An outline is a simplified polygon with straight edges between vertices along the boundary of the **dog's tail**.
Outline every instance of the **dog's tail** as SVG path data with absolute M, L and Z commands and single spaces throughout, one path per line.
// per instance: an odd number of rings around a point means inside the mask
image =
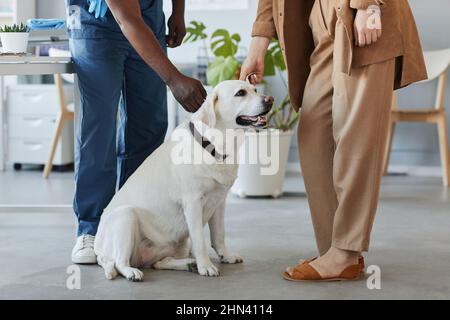
M 103 256 L 98 256 L 97 258 L 98 264 L 104 268 L 105 275 L 107 279 L 111 280 L 117 277 L 118 273 L 115 267 L 115 263 L 114 260 Z

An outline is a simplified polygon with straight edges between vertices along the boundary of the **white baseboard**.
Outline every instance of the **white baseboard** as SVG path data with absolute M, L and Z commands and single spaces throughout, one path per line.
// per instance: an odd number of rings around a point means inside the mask
M 403 174 L 413 176 L 442 177 L 442 168 L 434 166 L 418 166 L 396 165 L 392 165 L 388 167 L 388 172 L 394 174 Z M 287 166 L 287 172 L 293 174 L 301 174 L 300 167 L 299 163 L 295 162 L 289 162 Z

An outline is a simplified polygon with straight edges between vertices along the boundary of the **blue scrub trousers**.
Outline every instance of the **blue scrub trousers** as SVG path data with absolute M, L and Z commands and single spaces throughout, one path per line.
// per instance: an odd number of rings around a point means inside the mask
M 79 221 L 78 236 L 86 234 L 95 235 L 103 211 L 116 192 L 151 153 L 163 143 L 167 128 L 167 109 L 166 86 L 156 73 L 141 59 L 127 40 L 95 39 L 69 39 L 73 59 L 78 77 L 81 97 L 81 109 L 79 113 L 76 144 L 75 165 L 76 186 L 74 200 L 74 210 Z M 165 49 L 165 37 L 160 36 L 161 47 Z

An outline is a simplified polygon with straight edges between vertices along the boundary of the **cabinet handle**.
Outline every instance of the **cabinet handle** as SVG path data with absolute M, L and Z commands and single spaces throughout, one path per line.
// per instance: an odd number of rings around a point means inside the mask
M 36 97 L 41 95 L 38 93 L 22 93 L 22 96 L 25 97 Z
M 24 145 L 28 147 L 29 150 L 36 151 L 42 148 L 42 144 L 41 143 L 33 142 L 24 142 Z
M 31 102 L 36 103 L 43 100 L 44 98 L 44 96 L 42 94 L 38 93 L 23 93 L 22 96 L 24 98 Z
M 42 125 L 43 121 L 43 119 L 42 118 L 34 117 L 26 117 L 28 118 L 23 118 L 25 122 L 27 122 L 29 127 L 38 127 Z

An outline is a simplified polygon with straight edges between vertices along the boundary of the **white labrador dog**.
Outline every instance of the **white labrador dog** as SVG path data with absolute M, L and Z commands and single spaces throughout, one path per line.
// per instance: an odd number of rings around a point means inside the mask
M 219 272 L 208 256 L 203 230 L 204 224 L 209 223 L 211 243 L 222 263 L 239 263 L 243 261 L 240 256 L 229 251 L 225 244 L 224 217 L 225 201 L 229 190 L 237 177 L 237 164 L 226 162 L 227 150 L 236 146 L 230 146 L 225 142 L 210 142 L 206 128 L 212 128 L 224 134 L 226 130 L 253 127 L 260 127 L 266 124 L 265 115 L 269 112 L 273 104 L 273 98 L 259 95 L 254 86 L 242 81 L 226 81 L 217 86 L 191 120 L 180 125 L 171 136 L 185 136 L 182 141 L 168 140 L 150 156 L 144 162 L 117 193 L 103 213 L 95 241 L 95 251 L 99 265 L 104 268 L 106 278 L 113 279 L 119 274 L 132 281 L 141 281 L 144 275 L 138 268 L 152 267 L 156 269 L 195 271 L 204 276 L 218 276 Z M 196 164 L 177 163 L 174 159 L 179 149 L 199 154 L 206 160 Z

